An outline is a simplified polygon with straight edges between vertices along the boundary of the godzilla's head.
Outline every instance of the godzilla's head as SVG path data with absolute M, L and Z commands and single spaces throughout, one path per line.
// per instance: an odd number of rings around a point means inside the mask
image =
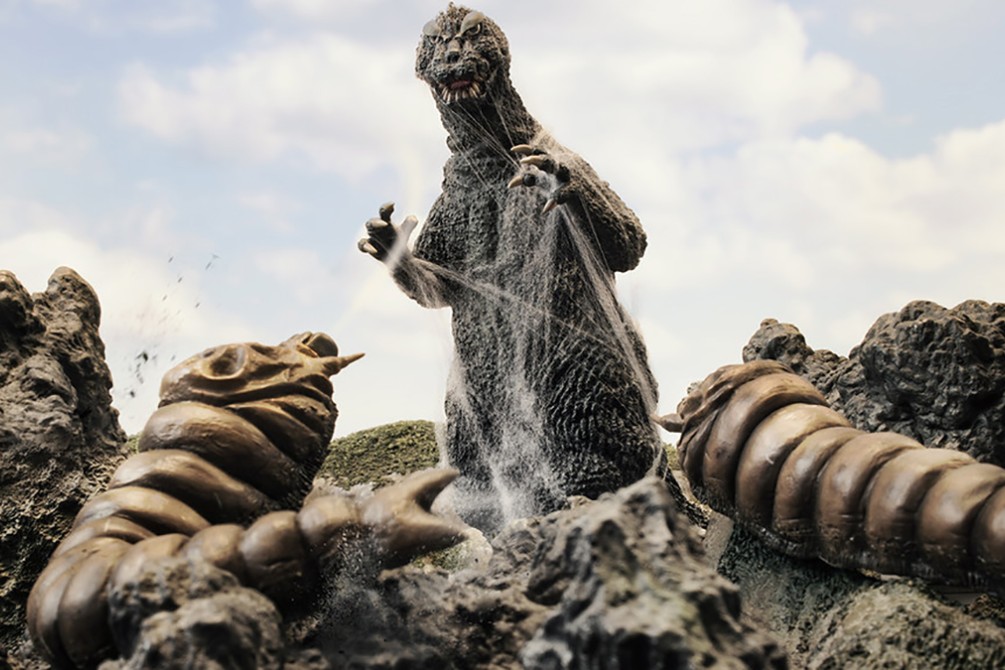
M 275 346 L 252 343 L 229 344 L 209 349 L 184 361 L 166 373 L 162 381 L 160 392 L 162 405 L 185 400 L 195 400 L 217 405 L 291 394 L 302 395 L 329 402 L 333 387 L 328 378 L 363 355 L 339 356 L 335 341 L 325 333 L 300 333 Z
M 510 60 L 508 43 L 500 28 L 482 13 L 451 3 L 446 10 L 425 25 L 422 38 L 417 49 L 416 75 L 431 87 L 434 95 L 441 104 L 450 106 L 476 104 L 490 98 L 493 89 L 508 79 Z

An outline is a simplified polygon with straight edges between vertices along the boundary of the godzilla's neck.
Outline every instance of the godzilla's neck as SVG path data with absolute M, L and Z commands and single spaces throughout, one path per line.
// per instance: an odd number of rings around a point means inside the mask
M 500 158 L 511 161 L 510 148 L 519 144 L 533 143 L 541 130 L 540 124 L 527 112 L 520 97 L 508 83 L 502 90 L 493 93 L 488 102 L 475 106 L 454 108 L 439 104 L 442 122 L 449 135 L 448 143 L 453 153 L 487 152 L 500 154 Z

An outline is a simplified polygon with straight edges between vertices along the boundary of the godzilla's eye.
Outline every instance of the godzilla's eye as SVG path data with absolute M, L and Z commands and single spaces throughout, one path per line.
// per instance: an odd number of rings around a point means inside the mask
M 466 15 L 462 21 L 458 32 L 458 36 L 464 35 L 471 36 L 477 35 L 481 32 L 482 22 L 486 19 L 485 15 L 477 11 L 471 11 Z
M 440 36 L 441 32 L 441 29 L 436 19 L 434 19 L 427 22 L 424 26 L 421 33 L 425 36 L 434 38 Z

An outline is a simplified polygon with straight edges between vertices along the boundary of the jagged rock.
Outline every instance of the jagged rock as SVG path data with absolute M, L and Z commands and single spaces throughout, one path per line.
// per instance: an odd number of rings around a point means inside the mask
M 61 267 L 54 272 L 44 293 L 29 294 L 12 273 L 0 270 L 0 518 L 4 518 L 0 541 L 0 648 L 17 649 L 24 631 L 24 607 L 30 588 L 84 501 L 99 489 L 122 455 L 125 438 L 110 400 L 111 377 L 104 359 L 104 346 L 99 335 L 100 307 L 93 289 L 71 269 Z
M 744 360 L 775 359 L 787 364 L 818 387 L 833 407 L 847 416 L 857 428 L 869 431 L 889 430 L 906 434 L 929 446 L 960 449 L 980 460 L 1005 466 L 1005 304 L 967 301 L 950 310 L 926 301 L 914 301 L 898 312 L 881 316 L 847 358 L 809 348 L 795 326 L 766 319 L 743 351 Z
M 959 607 L 945 602 L 924 583 L 898 578 L 878 580 L 853 572 L 832 568 L 819 561 L 792 559 L 766 548 L 757 538 L 736 528 L 718 562 L 719 571 L 738 585 L 746 612 L 782 640 L 793 667 L 819 670 L 899 668 L 979 670 L 1005 667 L 1005 629 L 965 614 Z
M 328 601 L 330 615 L 313 638 L 333 663 L 346 668 L 616 668 L 739 667 L 785 667 L 784 656 L 772 639 L 742 618 L 735 588 L 702 562 L 699 538 L 660 480 L 651 478 L 594 502 L 583 501 L 570 509 L 511 523 L 493 542 L 495 552 L 487 565 L 449 575 L 443 571 L 422 572 L 413 566 L 386 572 L 371 586 L 352 573 L 338 581 Z
M 128 652 L 128 658 L 103 664 L 103 670 L 177 669 L 190 668 L 229 670 L 265 670 L 282 668 L 285 645 L 280 627 L 281 617 L 273 603 L 258 591 L 240 586 L 236 577 L 207 563 L 172 557 L 158 561 L 147 567 L 137 578 L 114 594 L 110 601 L 110 615 L 119 648 Z

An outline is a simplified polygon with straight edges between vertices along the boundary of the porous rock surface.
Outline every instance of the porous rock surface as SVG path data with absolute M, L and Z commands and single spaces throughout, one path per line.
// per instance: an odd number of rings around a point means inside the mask
M 201 562 L 171 557 L 153 563 L 110 599 L 110 620 L 123 658 L 103 663 L 102 670 L 190 668 L 303 670 L 348 669 L 556 669 L 785 668 L 787 660 L 776 642 L 742 616 L 736 588 L 705 563 L 699 538 L 660 479 L 650 478 L 596 501 L 579 500 L 570 509 L 514 522 L 495 538 L 492 557 L 457 572 L 413 565 L 376 574 L 373 560 L 363 547 L 342 557 L 340 574 L 324 590 L 317 611 L 284 623 L 273 604 L 258 592 L 240 586 L 232 575 Z
M 767 318 L 743 349 L 743 360 L 774 359 L 785 363 L 822 390 L 832 407 L 844 414 L 857 428 L 868 431 L 889 430 L 905 434 L 928 446 L 961 450 L 982 461 L 1005 466 L 1005 304 L 970 300 L 949 309 L 928 301 L 913 301 L 898 312 L 881 316 L 846 358 L 825 350 L 813 351 L 795 326 Z
M 1005 630 L 995 623 L 971 617 L 960 606 L 943 599 L 925 583 L 901 578 L 876 579 L 850 571 L 833 568 L 819 561 L 794 559 L 770 550 L 749 533 L 735 528 L 718 563 L 718 571 L 738 585 L 744 607 L 751 618 L 772 632 L 788 651 L 791 667 L 818 670 L 901 668 L 952 670 L 990 670 L 1005 667 Z
M 110 399 L 111 377 L 104 358 L 104 346 L 99 336 L 100 306 L 91 286 L 72 270 L 60 267 L 51 275 L 46 291 L 30 295 L 12 273 L 0 270 L 0 518 L 4 519 L 0 536 L 0 648 L 15 649 L 24 640 L 24 606 L 31 587 L 58 542 L 62 539 L 83 502 L 101 488 L 111 470 L 121 458 L 125 437 Z M 0 649 L 0 660 L 7 654 Z
M 286 646 L 281 629 L 281 616 L 272 602 L 258 591 L 240 586 L 236 577 L 205 562 L 169 557 L 155 562 L 113 595 L 110 602 L 110 617 L 119 648 L 125 651 L 125 658 L 101 665 L 103 670 L 134 670 L 157 668 L 197 668 L 209 670 L 278 670 L 282 668 L 304 667 L 295 661 L 287 666 L 284 660 Z M 317 658 L 316 669 L 327 668 L 328 664 Z
M 741 614 L 735 587 L 715 573 L 702 559 L 699 539 L 661 481 L 652 477 L 611 495 L 545 516 L 515 521 L 493 540 L 494 553 L 488 563 L 451 574 L 408 567 L 385 572 L 371 585 L 351 575 L 335 584 L 328 602 L 330 615 L 313 640 L 339 668 L 597 668 L 620 669 L 697 667 L 748 668 L 786 667 L 784 656 L 772 638 L 749 624 Z

